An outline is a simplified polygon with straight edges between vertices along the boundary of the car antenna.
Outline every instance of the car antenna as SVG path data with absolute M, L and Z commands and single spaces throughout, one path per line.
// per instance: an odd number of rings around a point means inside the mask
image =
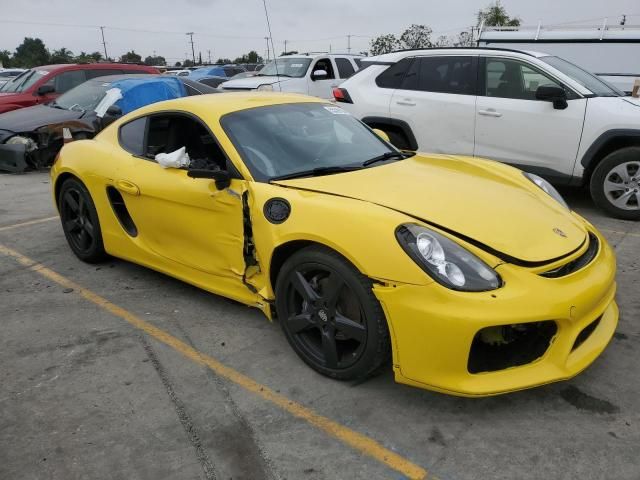
M 282 92 L 281 81 L 280 83 L 278 68 L 277 64 L 277 60 L 273 43 L 273 39 L 271 31 L 270 24 L 267 7 L 266 2 L 266 0 L 263 0 L 264 9 L 269 33 L 269 37 L 271 44 L 271 48 L 273 53 L 276 72 L 276 76 L 278 77 L 278 85 L 280 92 Z

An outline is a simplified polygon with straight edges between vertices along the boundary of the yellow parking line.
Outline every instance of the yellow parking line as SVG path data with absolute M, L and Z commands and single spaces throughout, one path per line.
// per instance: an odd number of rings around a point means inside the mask
M 123 320 L 152 337 L 174 349 L 196 363 L 207 367 L 218 375 L 281 408 L 291 414 L 302 419 L 333 437 L 411 479 L 424 479 L 428 476 L 426 470 L 401 456 L 389 450 L 374 440 L 315 412 L 299 403 L 295 402 L 211 357 L 195 349 L 163 330 L 143 320 L 137 316 L 78 284 L 12 249 L 0 244 L 0 253 L 13 258 L 21 264 L 65 288 L 71 288 L 84 298 Z
M 54 217 L 50 217 L 39 219 L 29 221 L 15 224 L 6 226 L 0 227 L 0 232 L 3 231 L 21 227 L 26 226 L 42 223 L 60 218 L 57 216 L 52 216 Z
M 604 228 L 599 228 L 600 231 L 617 234 L 625 235 L 627 236 L 640 237 L 640 233 L 626 232 L 615 230 Z

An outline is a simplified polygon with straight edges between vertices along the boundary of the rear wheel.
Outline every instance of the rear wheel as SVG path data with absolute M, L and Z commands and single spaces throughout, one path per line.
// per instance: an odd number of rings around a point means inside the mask
M 381 306 L 371 290 L 371 282 L 342 257 L 333 251 L 320 247 L 309 247 L 295 253 L 284 264 L 279 274 L 276 286 L 276 305 L 278 317 L 287 339 L 294 350 L 307 364 L 320 373 L 333 378 L 344 380 L 368 377 L 388 361 L 390 354 L 390 340 L 386 322 Z
M 107 255 L 104 249 L 98 215 L 91 197 L 85 186 L 79 180 L 70 178 L 65 180 L 60 190 L 58 201 L 60 215 L 64 233 L 69 245 L 76 256 L 87 263 L 97 263 L 106 259 Z
M 597 205 L 611 215 L 618 218 L 632 220 L 640 219 L 640 147 L 628 147 L 613 152 L 604 158 L 595 169 L 591 178 L 590 187 L 592 197 Z

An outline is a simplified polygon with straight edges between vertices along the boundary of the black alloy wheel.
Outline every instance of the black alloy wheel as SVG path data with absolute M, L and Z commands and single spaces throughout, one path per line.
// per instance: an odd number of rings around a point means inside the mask
M 320 247 L 310 247 L 297 252 L 285 262 L 279 274 L 276 289 L 276 304 L 278 316 L 288 341 L 299 356 L 310 366 L 324 375 L 343 380 L 367 377 L 388 361 L 390 351 L 389 336 L 385 318 L 379 303 L 371 291 L 371 282 L 342 257 L 333 251 Z
M 83 184 L 75 179 L 67 179 L 61 187 L 58 202 L 60 216 L 65 236 L 74 254 L 83 261 L 90 263 L 95 263 L 105 260 L 107 256 L 104 249 L 98 216 L 89 192 Z

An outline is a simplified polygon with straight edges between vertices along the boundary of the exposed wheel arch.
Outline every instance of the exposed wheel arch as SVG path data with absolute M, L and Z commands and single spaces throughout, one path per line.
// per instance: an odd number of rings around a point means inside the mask
M 81 183 L 84 183 L 77 176 L 73 174 L 68 172 L 63 172 L 65 173 L 60 174 L 56 180 L 54 188 L 55 200 L 56 206 L 59 210 L 59 202 L 60 190 L 62 186 L 67 179 L 74 179 Z
M 401 149 L 412 150 L 418 150 L 418 144 L 410 126 L 406 122 L 388 117 L 381 117 L 369 116 L 362 119 L 365 124 L 372 128 L 377 128 L 386 132 L 389 136 L 392 143 L 397 147 Z
M 607 156 L 617 150 L 634 146 L 640 146 L 640 130 L 628 129 L 614 129 L 606 132 L 599 136 L 591 145 L 587 150 L 581 159 L 581 163 L 585 170 L 582 181 L 583 184 L 588 184 L 593 173 L 597 165 Z

